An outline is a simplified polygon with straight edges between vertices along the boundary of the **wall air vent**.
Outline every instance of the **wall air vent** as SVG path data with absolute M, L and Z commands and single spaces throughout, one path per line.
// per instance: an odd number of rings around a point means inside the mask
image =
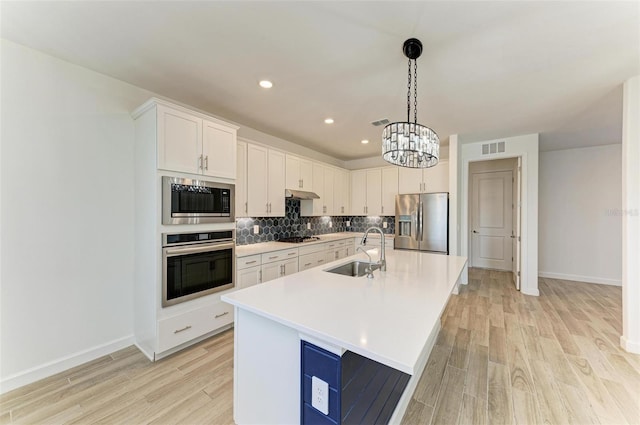
M 506 148 L 505 144 L 506 142 L 504 141 L 500 141 L 502 142 L 482 144 L 482 155 L 492 154 L 499 153 L 504 153 Z
M 389 124 L 391 122 L 387 119 L 386 118 L 371 122 L 372 125 L 375 126 L 380 126 Z

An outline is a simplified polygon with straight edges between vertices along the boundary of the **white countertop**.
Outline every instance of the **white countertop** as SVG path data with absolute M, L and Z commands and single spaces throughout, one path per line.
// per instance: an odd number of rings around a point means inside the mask
M 339 232 L 330 234 L 312 235 L 320 238 L 320 240 L 301 243 L 288 243 L 275 241 L 236 246 L 236 257 L 241 257 L 275 251 L 322 243 L 329 242 L 337 240 L 355 238 L 362 238 L 365 234 L 362 232 Z M 379 233 L 370 232 L 368 238 L 372 239 L 380 239 Z M 385 235 L 385 239 L 393 239 L 396 235 L 391 234 Z
M 387 250 L 387 272 L 376 270 L 373 278 L 344 276 L 323 271 L 357 259 L 367 260 L 366 256 L 362 253 L 222 296 L 222 300 L 240 308 L 270 319 L 328 343 L 354 352 L 412 375 L 421 353 L 445 306 L 452 290 L 466 263 L 466 258 L 413 251 Z M 374 261 L 378 258 L 377 248 L 369 251 Z

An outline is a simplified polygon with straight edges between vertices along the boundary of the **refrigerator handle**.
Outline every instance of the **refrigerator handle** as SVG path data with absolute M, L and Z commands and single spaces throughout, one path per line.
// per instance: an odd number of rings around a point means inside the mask
M 418 212 L 417 221 L 418 227 L 417 231 L 418 233 L 416 239 L 421 242 L 423 239 L 423 203 L 419 202 L 418 208 Z

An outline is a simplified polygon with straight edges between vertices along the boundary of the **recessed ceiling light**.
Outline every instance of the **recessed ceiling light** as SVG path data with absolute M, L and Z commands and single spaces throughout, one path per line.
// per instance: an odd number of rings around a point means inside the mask
M 368 144 L 369 142 L 370 141 L 365 139 L 360 142 L 363 144 Z
M 267 88 L 267 89 L 272 87 L 273 85 L 274 84 L 270 81 L 266 80 L 261 80 L 259 83 L 259 85 L 263 88 Z
M 323 121 L 327 124 L 333 124 L 334 122 L 335 121 L 331 118 L 327 118 Z

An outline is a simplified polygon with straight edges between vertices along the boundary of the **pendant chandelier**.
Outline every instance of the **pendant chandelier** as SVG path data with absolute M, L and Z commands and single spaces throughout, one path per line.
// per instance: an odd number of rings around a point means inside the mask
M 395 165 L 411 168 L 427 168 L 437 165 L 439 158 L 439 139 L 436 133 L 430 128 L 417 123 L 417 64 L 416 59 L 422 54 L 422 44 L 418 39 L 412 38 L 405 41 L 403 45 L 403 51 L 408 60 L 407 122 L 396 122 L 389 124 L 384 128 L 382 136 L 382 156 L 388 162 Z M 414 121 L 410 123 L 411 111 L 411 92 L 412 84 L 414 89 L 413 95 L 414 99 Z M 411 70 L 412 60 L 414 65 L 413 82 Z

